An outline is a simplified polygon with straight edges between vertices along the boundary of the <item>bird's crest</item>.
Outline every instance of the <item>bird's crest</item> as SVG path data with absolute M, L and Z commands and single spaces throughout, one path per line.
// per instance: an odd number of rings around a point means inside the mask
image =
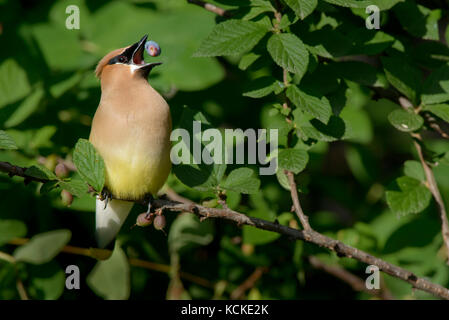
M 126 49 L 127 48 L 121 48 L 112 51 L 102 58 L 97 65 L 95 72 L 96 76 L 100 79 L 101 78 L 101 74 L 105 66 L 107 66 L 109 61 L 114 57 L 118 55 Z

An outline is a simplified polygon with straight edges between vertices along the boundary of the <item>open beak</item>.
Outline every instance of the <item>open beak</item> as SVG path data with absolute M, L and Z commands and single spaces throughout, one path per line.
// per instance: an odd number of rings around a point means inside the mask
M 134 44 L 130 47 L 129 46 L 128 50 L 133 50 L 132 57 L 130 63 L 138 67 L 138 69 L 143 71 L 147 73 L 149 73 L 153 67 L 162 64 L 162 62 L 146 63 L 145 64 L 144 57 L 145 45 L 148 35 L 144 35 L 140 41 Z

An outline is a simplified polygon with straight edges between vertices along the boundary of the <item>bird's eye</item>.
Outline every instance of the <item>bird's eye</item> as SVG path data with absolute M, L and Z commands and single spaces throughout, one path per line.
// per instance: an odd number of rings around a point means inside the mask
M 118 59 L 119 62 L 123 63 L 127 62 L 127 58 L 124 56 L 119 56 Z

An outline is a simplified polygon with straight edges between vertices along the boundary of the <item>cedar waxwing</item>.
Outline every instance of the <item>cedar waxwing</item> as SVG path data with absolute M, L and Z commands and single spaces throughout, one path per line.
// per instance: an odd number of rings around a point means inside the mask
M 116 198 L 131 200 L 141 200 L 147 195 L 155 195 L 165 182 L 171 169 L 170 152 L 170 135 L 172 126 L 169 106 L 162 96 L 149 84 L 147 78 L 152 68 L 161 63 L 145 63 L 143 56 L 147 36 L 144 36 L 140 41 L 128 47 L 115 50 L 106 55 L 97 65 L 96 74 L 101 83 L 101 100 L 94 116 L 89 139 L 104 160 L 106 171 L 106 177 L 105 186 L 108 192 Z M 98 247 L 105 248 L 116 236 L 132 208 L 134 202 L 115 200 L 101 200 L 97 197 L 96 204 L 96 235 Z

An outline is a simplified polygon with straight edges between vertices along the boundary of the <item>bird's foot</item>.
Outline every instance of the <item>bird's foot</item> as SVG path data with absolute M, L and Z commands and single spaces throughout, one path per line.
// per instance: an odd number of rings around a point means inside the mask
M 154 200 L 153 196 L 150 194 L 149 194 L 145 196 L 145 199 L 148 203 L 146 214 L 146 217 L 149 218 L 151 214 L 152 201 Z
M 105 204 L 104 209 L 106 209 L 108 204 L 111 199 L 112 201 L 112 193 L 105 187 L 104 187 L 100 195 L 100 200 L 105 201 Z

